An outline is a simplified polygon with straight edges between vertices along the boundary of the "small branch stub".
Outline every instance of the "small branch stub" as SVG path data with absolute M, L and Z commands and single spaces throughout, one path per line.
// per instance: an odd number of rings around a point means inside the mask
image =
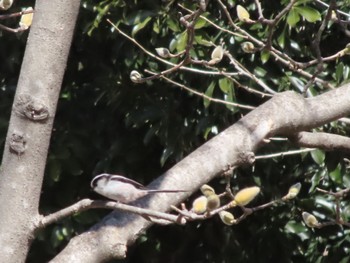
M 238 163 L 242 165 L 252 165 L 255 161 L 255 156 L 254 152 L 248 151 L 242 151 L 244 152 L 239 152 L 238 159 L 239 162 Z
M 36 122 L 43 122 L 47 120 L 49 116 L 49 114 L 48 107 L 43 103 L 37 99 L 30 95 L 25 94 L 21 94 L 19 98 L 14 107 L 15 111 L 19 116 L 24 117 Z
M 11 135 L 9 144 L 10 152 L 20 155 L 23 154 L 26 148 L 26 142 L 25 135 L 15 131 Z

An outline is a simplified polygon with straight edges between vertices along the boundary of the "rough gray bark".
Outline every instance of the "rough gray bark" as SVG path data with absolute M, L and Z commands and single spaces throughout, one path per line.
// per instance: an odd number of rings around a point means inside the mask
M 220 173 L 229 165 L 237 166 L 252 161 L 252 153 L 264 144 L 264 139 L 277 134 L 281 135 L 290 136 L 302 131 L 317 127 L 350 114 L 350 83 L 339 88 L 313 98 L 306 99 L 293 92 L 285 92 L 277 95 L 267 102 L 248 114 L 239 121 L 200 147 L 152 183 L 151 187 L 156 188 L 160 186 L 164 188 L 188 189 L 194 191 Z M 126 256 L 127 246 L 133 243 L 139 234 L 153 224 L 141 217 L 120 211 L 114 211 L 88 231 L 72 239 L 67 246 L 52 262 L 58 263 L 71 262 L 91 263 L 102 262 L 112 258 L 122 258 Z M 159 211 L 167 211 L 171 205 L 176 205 L 187 197 L 190 193 L 183 193 L 176 196 L 164 195 L 156 195 L 140 200 L 136 205 Z
M 34 19 L 29 35 L 12 110 L 6 141 L 0 173 L 0 246 L 1 262 L 24 262 L 35 231 L 37 227 L 39 217 L 38 208 L 47 154 L 55 112 L 75 24 L 80 4 L 80 0 L 38 0 L 35 7 Z

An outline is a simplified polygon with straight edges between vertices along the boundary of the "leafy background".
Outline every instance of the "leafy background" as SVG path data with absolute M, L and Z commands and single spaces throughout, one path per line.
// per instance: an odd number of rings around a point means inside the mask
M 179 3 L 193 10 L 197 7 L 195 1 L 111 0 L 99 1 L 83 0 L 59 102 L 48 159 L 41 203 L 41 212 L 45 214 L 56 211 L 85 197 L 101 198 L 90 191 L 89 183 L 93 175 L 103 172 L 122 174 L 146 184 L 176 163 L 189 153 L 224 129 L 237 121 L 247 110 L 210 102 L 160 80 L 137 85 L 130 81 L 129 74 L 133 69 L 141 72 L 145 69 L 160 71 L 167 67 L 147 56 L 137 47 L 121 36 L 106 21 L 107 17 L 152 52 L 158 47 L 167 47 L 174 53 L 183 50 L 187 36 L 179 21 Z M 334 219 L 334 200 L 315 191 L 316 186 L 335 191 L 350 186 L 350 175 L 341 152 L 316 152 L 256 161 L 254 167 L 239 168 L 231 178 L 235 190 L 252 185 L 260 185 L 262 192 L 253 204 L 261 204 L 284 195 L 295 182 L 302 182 L 302 191 L 295 201 L 255 213 L 237 226 L 227 227 L 216 217 L 203 222 L 192 222 L 185 226 L 154 226 L 138 239 L 137 243 L 130 248 L 127 259 L 114 262 L 349 262 L 349 230 L 336 226 L 319 229 L 309 229 L 302 223 L 301 211 L 313 212 L 321 221 Z M 277 91 L 293 90 L 300 93 L 307 80 L 276 63 L 266 52 L 250 54 L 244 53 L 240 47 L 243 39 L 217 30 L 201 19 L 196 26 L 195 40 L 192 57 L 209 60 L 212 49 L 208 42 L 218 44 L 222 41 L 236 59 L 273 89 Z M 277 26 L 273 44 L 297 61 L 306 61 L 315 58 L 311 44 L 326 12 L 325 8 L 310 1 L 299 1 Z M 16 34 L 0 31 L 0 144 L 3 149 L 12 103 L 28 33 Z M 72 237 L 86 230 L 109 211 L 91 210 L 65 219 L 38 233 L 29 255 L 28 262 L 46 262 L 61 250 Z M 182 72 L 170 76 L 175 80 L 215 98 L 255 106 L 262 104 L 266 100 L 237 87 L 225 78 Z M 322 36 L 321 49 L 324 56 L 333 54 L 344 48 L 350 39 L 335 25 L 330 23 Z M 321 77 L 337 86 L 349 81 L 349 57 L 325 64 Z M 205 16 L 224 28 L 228 28 L 225 16 L 216 1 L 210 1 Z M 266 18 L 273 17 L 289 3 L 288 0 L 262 2 Z M 235 5 L 240 4 L 250 12 L 252 20 L 257 18 L 254 1 L 229 1 L 225 2 L 231 15 L 235 18 Z M 272 142 L 256 154 L 265 154 L 296 149 L 293 145 L 286 142 Z M 317 129 L 349 136 L 349 126 L 339 122 L 335 122 Z M 241 27 L 259 39 L 266 39 L 267 30 L 265 26 L 240 24 Z M 32 5 L 33 1 L 18 0 L 8 13 Z M 344 220 L 350 220 L 349 203 L 346 199 L 342 204 Z M 224 191 L 224 184 L 220 178 L 210 183 L 217 191 Z M 241 84 L 258 89 L 257 85 L 247 78 L 237 77 Z M 309 90 L 315 96 L 327 89 L 321 86 L 313 85 Z M 349 12 L 349 1 L 336 1 L 343 12 Z M 224 60 L 217 67 L 234 71 L 228 61 Z M 15 27 L 19 21 L 15 19 L 8 19 L 3 24 Z M 239 215 L 239 209 L 233 213 Z

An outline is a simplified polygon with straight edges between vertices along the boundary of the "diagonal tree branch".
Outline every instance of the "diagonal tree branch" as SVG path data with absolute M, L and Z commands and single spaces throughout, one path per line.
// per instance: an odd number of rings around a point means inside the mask
M 247 153 L 255 152 L 258 148 L 264 145 L 264 139 L 277 135 L 291 135 L 306 130 L 317 127 L 350 114 L 350 96 L 343 96 L 350 93 L 350 83 L 316 97 L 306 99 L 294 92 L 285 92 L 277 95 L 245 116 L 239 121 L 200 147 L 153 182 L 149 187 L 156 188 L 160 186 L 166 188 L 170 186 L 195 191 L 201 186 L 214 178 L 229 166 L 238 166 L 246 162 Z M 140 233 L 153 224 L 138 216 L 118 211 L 114 211 L 87 232 L 73 238 L 66 247 L 52 262 L 72 262 L 73 258 L 77 262 L 98 262 L 113 258 L 123 258 L 126 254 L 127 246 L 133 243 Z M 175 205 L 189 197 L 190 192 L 179 194 L 175 197 L 163 194 L 142 199 L 137 202 L 137 206 L 160 211 L 168 211 L 171 205 Z

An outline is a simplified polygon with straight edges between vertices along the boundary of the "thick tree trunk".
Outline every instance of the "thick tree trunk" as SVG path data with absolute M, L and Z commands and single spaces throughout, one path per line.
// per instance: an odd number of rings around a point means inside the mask
M 176 189 L 187 189 L 194 191 L 224 171 L 228 165 L 237 166 L 254 161 L 254 152 L 264 144 L 264 140 L 276 134 L 288 136 L 317 127 L 350 114 L 350 84 L 341 87 L 316 97 L 307 99 L 294 92 L 285 92 L 277 95 L 267 102 L 248 114 L 239 121 L 200 147 L 152 183 L 150 188 L 156 188 L 161 185 L 163 189 L 169 188 Z M 67 246 L 52 262 L 58 263 L 71 262 L 79 262 L 90 263 L 103 262 L 112 258 L 122 258 L 126 256 L 127 245 L 131 245 L 142 232 L 153 224 L 139 216 L 119 211 L 115 211 L 88 231 L 72 239 Z M 175 196 L 165 195 L 155 195 L 141 200 L 136 205 L 159 211 L 167 211 L 171 205 L 175 205 L 192 193 L 182 193 Z
M 0 246 L 1 262 L 24 262 L 39 219 L 38 208 L 47 154 L 55 112 L 75 24 L 80 4 L 80 0 L 38 0 L 35 7 L 34 19 L 29 35 L 13 106 L 0 173 Z

